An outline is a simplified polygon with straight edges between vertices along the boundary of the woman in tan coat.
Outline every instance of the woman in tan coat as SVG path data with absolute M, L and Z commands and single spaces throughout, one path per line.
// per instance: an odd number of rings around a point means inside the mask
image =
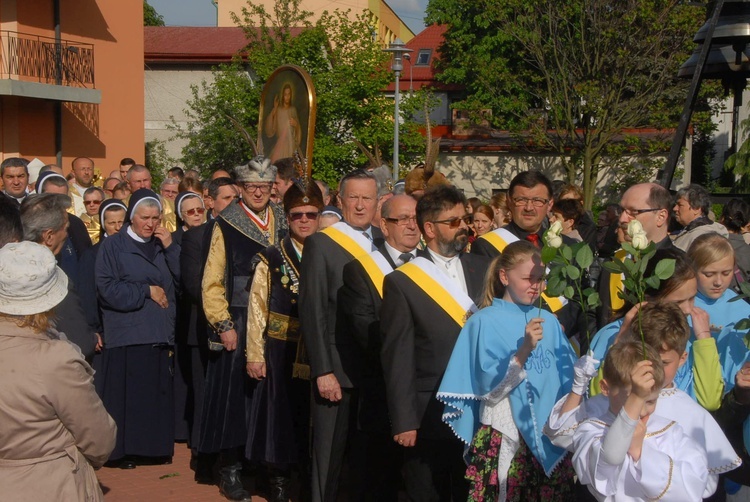
M 116 427 L 94 390 L 93 371 L 83 358 L 79 349 L 66 340 L 65 336 L 51 328 L 52 310 L 67 294 L 67 276 L 56 266 L 54 255 L 45 247 L 31 242 L 10 243 L 0 249 L 0 383 L 0 501 L 99 501 L 104 499 L 94 471 L 106 461 L 115 444 Z

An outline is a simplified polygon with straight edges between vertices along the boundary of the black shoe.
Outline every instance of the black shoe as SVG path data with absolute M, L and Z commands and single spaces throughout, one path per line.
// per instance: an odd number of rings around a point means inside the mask
M 137 468 L 136 467 L 136 463 L 134 460 L 130 459 L 123 459 L 120 463 L 118 467 L 121 469 L 128 470 Z
M 241 464 L 238 463 L 222 467 L 220 470 L 220 477 L 219 488 L 221 495 L 228 499 L 228 500 L 242 502 L 250 502 L 251 498 L 249 493 L 244 489 L 239 476 L 241 469 Z
M 289 502 L 290 496 L 290 492 L 289 488 L 291 483 L 291 478 L 287 475 L 275 475 L 269 478 L 269 502 Z

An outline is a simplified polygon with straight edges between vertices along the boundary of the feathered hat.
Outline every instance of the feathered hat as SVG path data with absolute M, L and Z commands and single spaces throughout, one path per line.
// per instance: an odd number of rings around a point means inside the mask
M 394 185 L 391 169 L 382 161 L 381 154 L 377 142 L 374 146 L 374 154 L 369 151 L 362 143 L 355 139 L 354 142 L 368 159 L 370 165 L 366 169 L 372 172 L 377 182 L 378 194 L 379 198 L 393 191 Z
M 417 191 L 423 191 L 430 187 L 441 185 L 451 185 L 447 178 L 435 168 L 439 152 L 439 146 L 441 138 L 432 139 L 431 126 L 429 118 L 429 110 L 425 103 L 426 131 L 426 153 L 425 162 L 416 166 L 409 172 L 405 178 L 405 192 L 410 195 Z
M 248 143 L 255 155 L 247 164 L 236 166 L 233 170 L 236 181 L 241 183 L 266 182 L 274 182 L 276 178 L 276 167 L 271 164 L 271 160 L 263 156 L 262 143 L 256 143 L 245 128 L 240 124 L 238 120 L 227 114 L 226 116 L 242 136 Z
M 310 205 L 315 207 L 321 212 L 324 207 L 323 195 L 318 185 L 307 177 L 307 172 L 305 160 L 296 151 L 294 155 L 295 176 L 292 184 L 287 190 L 283 198 L 283 203 L 284 209 L 287 213 L 295 207 Z

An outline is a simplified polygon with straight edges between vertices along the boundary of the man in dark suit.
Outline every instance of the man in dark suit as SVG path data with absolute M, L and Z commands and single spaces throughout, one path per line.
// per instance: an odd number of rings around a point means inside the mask
M 356 401 L 355 391 L 358 370 L 361 364 L 361 354 L 349 333 L 337 326 L 338 293 L 343 283 L 343 267 L 352 260 L 369 253 L 382 242 L 382 234 L 371 226 L 377 203 L 377 182 L 371 173 L 359 169 L 344 176 L 339 186 L 344 220 L 306 239 L 301 268 L 299 307 L 302 335 L 309 356 L 314 395 L 312 417 L 314 434 L 312 472 L 312 502 L 336 501 L 340 473 L 347 441 L 349 416 Z M 352 454 L 359 454 L 356 448 L 352 448 Z
M 360 378 L 357 424 L 365 437 L 365 466 L 362 470 L 363 492 L 355 495 L 355 500 L 397 501 L 401 451 L 390 439 L 390 423 L 385 396 L 385 386 L 380 358 L 380 337 L 379 326 L 383 278 L 392 270 L 414 258 L 421 235 L 416 220 L 416 199 L 407 195 L 396 195 L 382 204 L 380 226 L 386 242 L 372 253 L 348 263 L 343 270 L 343 284 L 338 302 L 341 321 L 347 332 L 352 336 L 364 355 Z
M 185 349 L 176 353 L 176 363 L 183 369 L 180 373 L 185 379 L 189 389 L 185 412 L 190 430 L 190 438 L 188 443 L 193 450 L 195 460 L 195 480 L 200 483 L 213 483 L 212 465 L 215 455 L 201 454 L 196 450 L 199 440 L 206 370 L 208 358 L 208 325 L 202 306 L 202 289 L 201 284 L 205 262 L 208 251 L 211 226 L 220 213 L 238 197 L 238 189 L 231 178 L 218 178 L 208 183 L 208 193 L 212 203 L 208 222 L 185 232 L 182 238 L 180 261 L 182 293 L 181 299 L 183 303 L 181 324 L 185 332 L 177 335 L 175 342 L 185 344 Z
M 483 294 L 484 275 L 489 264 L 488 258 L 462 253 L 468 242 L 466 199 L 462 193 L 453 187 L 439 186 L 427 191 L 416 205 L 417 220 L 427 245 L 425 258 L 418 258 L 385 277 L 380 326 L 382 338 L 381 354 L 389 413 L 392 424 L 393 441 L 404 447 L 404 481 L 409 499 L 415 501 L 456 500 L 466 498 L 468 490 L 463 459 L 463 445 L 441 419 L 443 406 L 435 396 L 463 323 Z M 451 305 L 459 307 L 458 315 Z M 420 274 L 413 273 L 418 267 Z

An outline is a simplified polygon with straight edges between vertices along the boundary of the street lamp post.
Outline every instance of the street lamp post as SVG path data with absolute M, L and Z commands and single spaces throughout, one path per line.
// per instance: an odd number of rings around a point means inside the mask
M 395 74 L 395 103 L 394 126 L 394 140 L 393 163 L 393 179 L 395 183 L 399 178 L 399 112 L 400 96 L 399 81 L 400 73 L 403 69 L 403 56 L 414 50 L 405 47 L 404 41 L 398 38 L 382 51 L 392 53 L 393 56 L 391 69 Z

